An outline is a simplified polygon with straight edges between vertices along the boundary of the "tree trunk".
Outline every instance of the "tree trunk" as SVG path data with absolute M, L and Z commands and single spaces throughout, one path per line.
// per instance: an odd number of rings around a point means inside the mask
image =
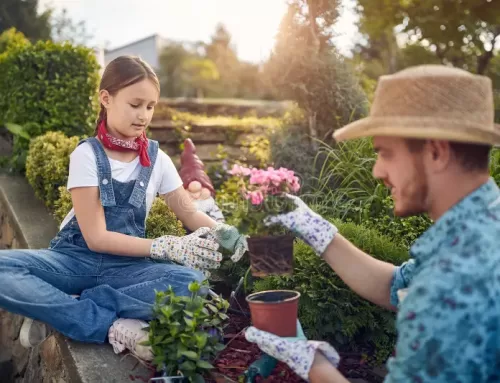
M 309 110 L 308 115 L 309 129 L 309 133 L 311 137 L 311 144 L 314 150 L 318 149 L 317 148 L 317 135 L 318 137 L 317 128 L 317 113 Z

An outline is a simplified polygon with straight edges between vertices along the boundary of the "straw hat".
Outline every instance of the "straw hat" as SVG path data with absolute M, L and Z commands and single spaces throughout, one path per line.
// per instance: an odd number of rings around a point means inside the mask
M 354 122 L 336 131 L 333 137 L 338 141 L 370 136 L 390 136 L 425 139 L 436 139 L 481 144 L 500 145 L 500 126 L 494 124 L 494 113 L 492 84 L 488 77 L 476 75 L 460 69 L 437 65 L 424 65 L 409 68 L 391 75 L 382 76 L 378 83 L 369 117 Z

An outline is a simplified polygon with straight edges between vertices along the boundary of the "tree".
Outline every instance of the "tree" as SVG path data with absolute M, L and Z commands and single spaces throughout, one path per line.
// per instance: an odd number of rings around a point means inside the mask
M 182 44 L 173 42 L 164 47 L 159 59 L 160 67 L 159 76 L 161 84 L 161 92 L 163 97 L 173 97 L 188 96 L 191 90 L 189 84 L 187 83 L 183 74 L 184 63 L 189 59 L 196 55 L 192 52 L 188 51 Z
M 68 16 L 67 9 L 63 8 L 59 13 L 54 10 L 51 10 L 51 36 L 53 41 L 60 42 L 67 41 L 75 45 L 85 45 L 92 37 L 88 32 L 84 21 L 75 22 Z
M 231 35 L 223 24 L 218 24 L 215 33 L 212 35 L 210 43 L 205 45 L 205 57 L 214 63 L 220 75 L 220 80 L 212 90 L 214 96 L 234 97 L 238 92 L 238 88 L 240 69 L 240 63 L 235 50 L 231 43 Z
M 13 27 L 25 35 L 31 41 L 51 39 L 51 30 L 50 19 L 52 11 L 48 9 L 41 13 L 38 13 L 38 0 L 2 0 L 0 3 L 0 33 Z
M 274 50 L 266 67 L 266 73 L 270 82 L 277 88 L 281 98 L 295 100 L 306 113 L 308 122 L 308 133 L 313 139 L 318 138 L 322 140 L 330 139 L 332 131 L 365 113 L 366 98 L 348 64 L 336 51 L 331 42 L 333 35 L 333 26 L 338 17 L 337 0 L 291 0 L 289 4 L 288 10 L 281 23 Z
M 185 61 L 182 66 L 184 78 L 189 85 L 196 90 L 196 96 L 201 99 L 210 89 L 214 85 L 214 81 L 219 79 L 219 73 L 215 64 L 210 59 L 193 57 Z
M 495 44 L 500 40 L 500 2 L 490 0 L 358 0 L 359 26 L 366 39 L 364 47 L 379 56 L 389 55 L 393 60 L 397 60 L 397 44 L 395 44 L 395 29 L 408 45 L 417 45 L 429 52 L 443 64 L 448 64 L 481 74 L 486 73 L 491 60 L 494 55 Z M 391 66 L 386 63 L 387 72 L 392 73 L 398 65 Z M 392 44 L 387 44 L 388 40 L 392 40 Z

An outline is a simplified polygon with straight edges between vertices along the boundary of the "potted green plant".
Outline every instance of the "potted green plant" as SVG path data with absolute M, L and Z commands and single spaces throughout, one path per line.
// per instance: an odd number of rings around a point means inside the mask
M 223 340 L 223 328 L 228 318 L 226 314 L 229 304 L 225 299 L 215 295 L 204 296 L 199 293 L 201 289 L 208 291 L 207 283 L 192 282 L 189 286 L 190 296 L 177 296 L 172 289 L 162 292 L 157 292 L 153 312 L 153 319 L 149 325 L 149 340 L 147 344 L 151 345 L 155 357 L 152 363 L 163 373 L 164 381 L 179 382 L 205 382 L 204 377 L 213 367 L 211 363 L 219 352 L 224 349 Z
M 286 193 L 297 193 L 300 189 L 300 183 L 294 172 L 285 168 L 275 169 L 271 167 L 264 169 L 251 168 L 235 165 L 229 173 L 237 179 L 239 191 L 243 198 L 240 202 L 242 206 L 235 209 L 235 215 L 236 225 L 240 233 L 248 235 L 248 241 L 249 255 L 252 275 L 258 277 L 270 275 L 288 275 L 293 273 L 293 245 L 294 237 L 279 225 L 265 225 L 265 219 L 271 215 L 286 213 L 296 208 L 293 201 L 286 197 Z

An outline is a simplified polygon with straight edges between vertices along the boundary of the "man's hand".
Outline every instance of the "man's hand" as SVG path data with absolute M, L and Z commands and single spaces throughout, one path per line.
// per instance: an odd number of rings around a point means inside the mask
M 307 341 L 298 322 L 297 337 L 293 338 L 284 338 L 259 330 L 254 327 L 249 327 L 245 332 L 245 337 L 249 342 L 256 343 L 263 352 L 285 363 L 300 376 L 307 381 L 309 381 L 309 374 L 318 351 L 328 360 L 332 367 L 337 367 L 340 360 L 338 353 L 328 342 Z
M 327 247 L 333 239 L 338 230 L 334 225 L 310 209 L 299 197 L 291 195 L 286 196 L 293 200 L 297 208 L 289 213 L 268 217 L 264 222 L 266 225 L 279 224 L 290 230 L 315 250 L 318 255 L 322 256 Z

